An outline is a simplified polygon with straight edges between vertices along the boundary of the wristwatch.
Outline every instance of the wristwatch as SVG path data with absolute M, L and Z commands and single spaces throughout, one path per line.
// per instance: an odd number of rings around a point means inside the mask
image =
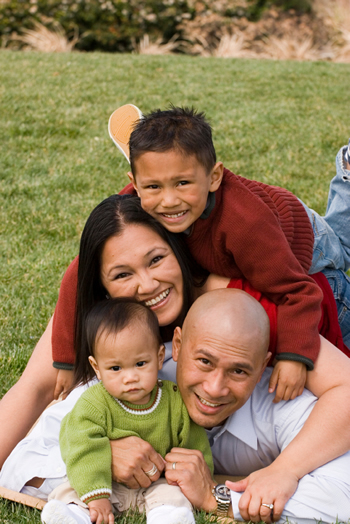
M 217 502 L 217 506 L 216 515 L 220 517 L 227 517 L 229 508 L 231 503 L 230 489 L 226 485 L 222 484 L 218 484 L 212 489 L 212 493 L 215 498 Z

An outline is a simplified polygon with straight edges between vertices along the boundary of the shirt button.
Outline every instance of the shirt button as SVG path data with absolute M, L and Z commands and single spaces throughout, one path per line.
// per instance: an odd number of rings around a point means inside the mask
M 176 392 L 178 388 L 177 389 L 177 385 L 174 385 L 173 388 L 174 391 Z
M 56 472 L 60 473 L 62 470 L 61 466 L 60 468 L 59 466 L 56 470 Z

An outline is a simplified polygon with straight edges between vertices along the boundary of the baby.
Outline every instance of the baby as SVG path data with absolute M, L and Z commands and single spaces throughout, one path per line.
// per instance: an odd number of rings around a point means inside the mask
M 162 478 L 152 483 L 148 489 L 131 489 L 112 481 L 110 440 L 131 436 L 138 436 L 149 443 L 163 457 L 175 447 L 201 450 L 212 473 L 213 465 L 210 447 L 205 431 L 191 420 L 176 385 L 168 381 L 158 382 L 157 375 L 163 364 L 165 349 L 160 337 L 157 318 L 152 311 L 145 306 L 130 299 L 109 299 L 96 305 L 86 318 L 86 349 L 89 361 L 100 382 L 85 391 L 69 414 L 62 421 L 60 436 L 61 454 L 67 466 L 68 482 L 61 485 L 52 492 L 40 518 L 46 524 L 53 524 L 58 521 L 67 524 L 114 523 L 114 513 L 137 507 L 141 511 L 146 510 L 147 524 L 195 524 L 191 505 L 178 486 L 168 485 L 166 480 Z M 151 479 L 158 472 L 154 464 L 146 473 Z

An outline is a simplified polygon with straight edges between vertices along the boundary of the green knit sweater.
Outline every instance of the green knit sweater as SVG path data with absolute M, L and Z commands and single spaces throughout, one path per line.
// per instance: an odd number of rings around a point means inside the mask
M 110 440 L 131 436 L 137 436 L 150 443 L 154 449 L 164 457 L 174 447 L 201 450 L 212 474 L 213 472 L 213 461 L 209 443 L 204 429 L 193 422 L 190 418 L 177 386 L 170 381 L 164 381 L 161 387 L 156 386 L 152 392 L 150 402 L 145 405 L 135 405 L 115 400 L 105 389 L 101 382 L 84 391 L 71 412 L 66 415 L 61 424 L 60 439 L 61 453 L 67 467 L 68 479 L 82 501 L 86 503 L 99 498 L 108 498 L 111 493 L 112 484 Z

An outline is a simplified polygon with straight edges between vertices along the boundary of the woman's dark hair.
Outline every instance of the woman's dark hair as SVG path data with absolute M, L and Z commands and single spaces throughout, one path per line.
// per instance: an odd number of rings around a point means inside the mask
M 208 273 L 198 266 L 190 255 L 185 243 L 183 235 L 170 233 L 155 219 L 141 208 L 140 198 L 129 195 L 113 195 L 103 201 L 92 211 L 86 223 L 81 237 L 79 257 L 76 315 L 75 348 L 76 356 L 74 385 L 81 383 L 88 374 L 89 363 L 86 358 L 82 358 L 81 348 L 86 346 L 86 333 L 83 327 L 88 313 L 96 303 L 106 299 L 107 292 L 102 284 L 100 276 L 100 264 L 102 252 L 105 244 L 109 238 L 121 234 L 127 225 L 138 224 L 149 228 L 162 238 L 170 247 L 174 253 L 181 269 L 183 280 L 183 306 L 180 315 L 170 326 L 161 326 L 161 333 L 163 340 L 169 340 L 172 336 L 175 327 L 182 324 L 186 314 L 194 299 L 194 287 L 204 283 Z
M 124 328 L 129 327 L 133 329 L 142 329 L 143 334 L 147 328 L 154 338 L 155 345 L 158 347 L 162 344 L 159 327 L 158 320 L 154 312 L 143 304 L 133 299 L 127 298 L 112 298 L 97 302 L 87 315 L 84 324 L 84 331 L 86 334 L 86 345 L 80 348 L 80 353 L 83 360 L 88 361 L 88 356 L 95 356 L 96 343 L 101 336 L 116 335 L 121 332 Z M 86 383 L 95 376 L 95 372 L 91 366 L 87 366 L 84 370 L 87 374 L 81 377 L 81 382 Z M 116 352 L 118 352 L 118 348 L 116 344 Z M 133 351 L 131 346 L 130 351 Z

